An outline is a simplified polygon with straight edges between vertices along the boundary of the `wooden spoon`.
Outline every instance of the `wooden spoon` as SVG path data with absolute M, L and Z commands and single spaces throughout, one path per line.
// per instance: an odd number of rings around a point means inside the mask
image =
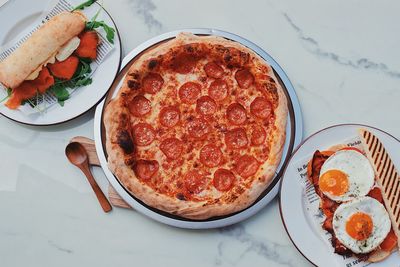
M 84 147 L 80 143 L 76 142 L 72 142 L 67 145 L 65 151 L 66 155 L 70 162 L 82 170 L 82 171 L 86 176 L 102 207 L 104 212 L 108 212 L 112 210 L 112 207 L 95 180 L 90 170 L 89 166 L 88 155 Z

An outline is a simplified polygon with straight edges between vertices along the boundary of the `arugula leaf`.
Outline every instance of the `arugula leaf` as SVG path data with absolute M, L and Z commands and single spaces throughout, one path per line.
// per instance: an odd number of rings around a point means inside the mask
M 91 30 L 102 27 L 105 32 L 106 32 L 106 37 L 109 42 L 113 44 L 114 43 L 115 29 L 109 26 L 103 21 L 98 21 L 96 20 L 98 16 L 100 13 L 102 6 L 96 13 L 90 21 L 86 23 L 86 30 Z
M 52 87 L 52 91 L 57 98 L 58 101 L 64 101 L 68 99 L 70 95 L 68 91 L 65 87 L 60 84 Z
M 82 10 L 86 7 L 92 6 L 91 5 L 95 2 L 97 1 L 95 0 L 88 0 L 72 9 L 72 11 L 78 10 Z
M 0 103 L 4 102 L 6 100 L 11 96 L 12 90 L 11 88 L 7 88 L 7 96 L 5 96 L 2 100 L 1 98 Z
M 102 27 L 106 33 L 106 37 L 109 42 L 113 44 L 114 43 L 115 29 L 109 26 L 103 21 L 89 21 L 91 22 L 87 22 L 86 27 L 87 30 L 92 30 L 96 28 Z

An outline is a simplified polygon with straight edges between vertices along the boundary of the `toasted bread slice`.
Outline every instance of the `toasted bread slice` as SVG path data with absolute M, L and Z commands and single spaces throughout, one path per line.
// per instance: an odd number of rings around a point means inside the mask
M 366 260 L 369 262 L 379 262 L 385 259 L 389 256 L 395 251 L 397 250 L 397 248 L 396 246 L 391 252 L 380 249 L 379 248 L 377 249 L 368 256 L 370 257 Z
M 381 188 L 382 196 L 387 210 L 392 223 L 392 226 L 398 240 L 400 240 L 400 177 L 397 171 L 384 146 L 374 134 L 365 129 L 360 129 L 359 134 L 361 138 L 362 144 L 369 160 L 374 168 L 378 186 Z M 375 256 L 378 258 L 383 256 Z

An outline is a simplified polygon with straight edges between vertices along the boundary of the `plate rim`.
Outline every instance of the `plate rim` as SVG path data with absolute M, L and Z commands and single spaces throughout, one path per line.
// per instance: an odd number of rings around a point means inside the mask
M 220 36 L 238 42 L 252 50 L 263 58 L 268 64 L 272 66 L 277 75 L 285 87 L 284 89 L 289 99 L 293 114 L 288 115 L 293 122 L 292 132 L 290 140 L 291 145 L 287 151 L 286 155 L 282 162 L 284 163 L 276 174 L 272 183 L 265 189 L 264 194 L 260 199 L 251 206 L 237 213 L 219 218 L 208 220 L 195 221 L 183 218 L 174 218 L 153 210 L 133 197 L 120 183 L 116 177 L 110 171 L 107 166 L 106 157 L 106 151 L 104 151 L 102 124 L 102 120 L 106 101 L 113 96 L 115 90 L 111 89 L 106 97 L 100 105 L 96 108 L 95 121 L 95 136 L 96 146 L 100 152 L 101 164 L 108 180 L 110 180 L 109 173 L 111 174 L 112 178 L 111 184 L 121 190 L 123 195 L 127 194 L 130 201 L 152 214 L 153 216 L 142 210 L 137 210 L 141 213 L 152 219 L 162 223 L 182 228 L 202 229 L 207 228 L 215 228 L 224 226 L 239 222 L 253 215 L 268 203 L 271 199 L 277 195 L 279 187 L 280 178 L 283 172 L 284 166 L 289 160 L 291 153 L 301 140 L 303 131 L 303 126 L 302 115 L 297 95 L 292 84 L 286 74 L 276 61 L 264 50 L 252 42 L 242 37 L 235 34 L 219 30 L 207 28 L 194 28 L 188 29 L 186 28 L 167 32 L 152 38 L 141 44 L 128 53 L 122 62 L 122 71 L 141 53 L 147 49 L 163 41 L 171 39 L 176 37 L 178 33 L 185 32 L 189 32 L 199 35 L 211 35 Z M 164 220 L 155 218 L 161 216 Z M 117 88 L 121 81 L 118 81 Z M 296 105 L 292 105 L 295 100 Z M 252 208 L 255 210 L 253 213 Z
M 115 73 L 114 78 L 110 83 L 109 87 L 104 93 L 94 104 L 89 107 L 83 112 L 79 114 L 68 119 L 52 123 L 32 123 L 21 121 L 6 115 L 2 112 L 0 110 L 0 115 L 1 115 L 6 118 L 19 124 L 24 125 L 36 127 L 48 126 L 59 125 L 70 121 L 80 117 L 89 112 L 92 108 L 97 106 L 105 97 L 108 93 L 109 89 L 116 79 L 119 73 L 121 67 L 122 61 L 122 41 L 119 32 L 118 27 L 110 13 L 101 5 L 96 1 L 95 4 L 102 8 L 105 13 L 106 13 L 113 23 L 115 27 L 115 36 L 117 36 L 119 41 L 119 48 L 118 46 L 119 54 L 119 58 L 118 62 L 119 62 Z M 6 4 L 10 2 L 12 2 L 11 1 L 4 3 Z
M 290 162 L 291 162 L 295 155 L 306 142 L 315 136 L 324 131 L 334 128 L 346 126 L 354 126 L 365 127 L 373 129 L 381 132 L 387 135 L 400 143 L 400 139 L 385 131 L 379 128 L 365 124 L 357 123 L 341 123 L 339 124 L 335 124 L 321 129 L 313 133 L 303 140 L 293 151 L 290 157 L 288 162 L 284 168 L 283 176 L 280 178 L 281 182 L 279 188 L 278 198 L 279 210 L 280 217 L 286 233 L 289 238 L 291 242 L 299 253 L 310 263 L 315 266 L 319 266 L 312 261 L 309 257 L 307 257 L 295 242 L 290 234 L 284 219 L 282 208 L 282 198 L 281 196 L 283 184 L 283 180 L 285 179 L 285 175 Z

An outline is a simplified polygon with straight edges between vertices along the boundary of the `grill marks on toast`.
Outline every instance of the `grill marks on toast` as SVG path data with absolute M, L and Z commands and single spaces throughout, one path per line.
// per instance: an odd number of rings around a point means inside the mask
M 385 204 L 391 218 L 393 227 L 398 238 L 400 238 L 400 177 L 396 169 L 385 148 L 376 136 L 370 132 L 364 129 L 360 129 L 360 134 L 364 148 L 371 163 L 372 163 L 376 173 L 378 183 L 382 190 Z

